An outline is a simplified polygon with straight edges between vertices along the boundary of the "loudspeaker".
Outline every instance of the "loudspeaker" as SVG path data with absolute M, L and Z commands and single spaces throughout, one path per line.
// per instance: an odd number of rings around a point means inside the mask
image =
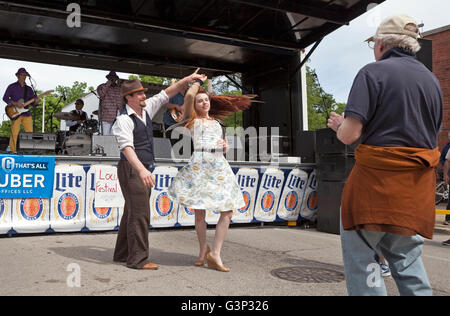
M 317 189 L 318 206 L 317 217 L 317 230 L 323 232 L 335 234 L 340 234 L 340 209 L 342 192 L 346 182 L 324 181 L 319 181 Z
M 26 133 L 22 132 L 18 134 L 17 146 L 17 150 L 19 154 L 55 154 L 56 142 L 56 134 L 34 133 Z
M 92 154 L 94 154 L 111 157 L 120 157 L 120 152 L 118 143 L 116 137 L 112 135 L 92 135 Z

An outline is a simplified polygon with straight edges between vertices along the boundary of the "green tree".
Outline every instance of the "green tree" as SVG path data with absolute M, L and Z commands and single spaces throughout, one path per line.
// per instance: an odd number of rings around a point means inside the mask
M 307 72 L 306 76 L 307 90 L 308 116 L 308 124 L 309 130 L 314 130 L 327 127 L 327 121 L 329 114 L 333 111 L 341 114 L 344 110 L 346 105 L 345 103 L 337 103 L 333 96 L 325 92 L 322 87 L 321 87 L 314 69 L 307 66 Z

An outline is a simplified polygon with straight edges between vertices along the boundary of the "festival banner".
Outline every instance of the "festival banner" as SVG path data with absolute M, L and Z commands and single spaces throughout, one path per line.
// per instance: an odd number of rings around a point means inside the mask
M 279 201 L 284 180 L 284 173 L 282 170 L 274 168 L 268 168 L 264 173 L 262 177 L 260 182 L 258 195 L 256 202 L 254 214 L 255 219 L 259 221 L 267 222 L 271 222 L 275 221 L 276 217 L 276 213 Z
M 86 197 L 86 227 L 91 231 L 96 231 L 113 230 L 117 228 L 118 224 L 118 217 L 119 207 L 95 207 L 96 195 L 96 176 L 97 170 L 105 168 L 109 170 L 111 166 L 107 165 L 97 164 L 99 165 L 92 165 L 87 174 Z M 106 170 L 102 173 L 103 175 L 107 174 Z
M 152 173 L 154 174 L 156 185 L 151 189 L 150 204 L 150 213 L 151 217 L 150 221 L 151 227 L 172 227 L 176 225 L 178 216 L 178 203 L 171 200 L 168 194 L 168 189 L 174 178 L 178 172 L 178 168 L 174 167 L 160 166 L 162 167 L 156 167 Z
M 117 167 L 110 165 L 97 165 L 94 167 L 95 173 L 95 207 L 102 208 L 119 207 L 123 207 L 125 202 L 121 189 L 117 173 Z
M 237 181 L 241 190 L 244 200 L 246 204 L 243 208 L 234 210 L 232 220 L 233 223 L 250 223 L 253 219 L 253 214 L 255 206 L 256 197 L 257 191 L 258 186 L 259 174 L 258 170 L 254 168 L 240 168 L 236 175 Z

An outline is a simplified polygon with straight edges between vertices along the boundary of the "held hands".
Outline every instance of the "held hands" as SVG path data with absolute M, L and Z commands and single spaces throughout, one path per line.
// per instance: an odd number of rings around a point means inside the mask
M 330 114 L 330 118 L 328 119 L 327 126 L 336 132 L 341 124 L 343 123 L 344 119 L 344 115 L 342 114 L 338 114 L 334 112 L 331 112 Z

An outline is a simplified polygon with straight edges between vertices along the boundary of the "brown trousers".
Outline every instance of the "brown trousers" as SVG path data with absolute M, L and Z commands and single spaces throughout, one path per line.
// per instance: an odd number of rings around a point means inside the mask
M 151 189 L 146 188 L 137 173 L 128 161 L 124 160 L 120 160 L 118 166 L 118 178 L 125 201 L 124 212 L 120 225 L 114 253 L 114 261 L 119 262 L 126 262 L 128 268 L 140 269 L 148 263 L 149 247 L 148 235 L 150 223 L 150 209 L 149 200 Z

